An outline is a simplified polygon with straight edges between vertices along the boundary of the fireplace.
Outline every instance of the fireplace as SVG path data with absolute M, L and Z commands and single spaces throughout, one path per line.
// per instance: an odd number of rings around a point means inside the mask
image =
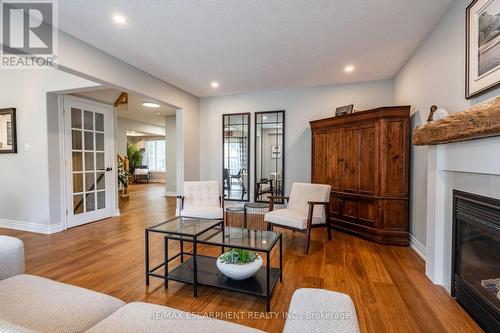
M 453 194 L 453 250 L 451 286 L 452 295 L 479 324 L 487 332 L 497 332 L 500 327 L 500 200 L 460 191 L 454 189 Z

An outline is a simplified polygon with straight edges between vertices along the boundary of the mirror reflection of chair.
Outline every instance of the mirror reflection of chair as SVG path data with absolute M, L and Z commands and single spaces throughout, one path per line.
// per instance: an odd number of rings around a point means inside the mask
M 184 195 L 176 197 L 181 200 L 180 207 L 180 215 L 184 217 L 202 218 L 211 219 L 223 219 L 224 215 L 223 206 L 224 202 L 220 194 L 219 185 L 218 181 L 193 181 L 184 183 Z
M 242 175 L 245 169 L 246 168 L 240 168 L 237 174 L 233 175 L 230 175 L 230 178 L 231 184 L 233 180 L 236 180 L 241 187 L 242 183 Z
M 225 168 L 224 167 L 223 174 L 223 189 L 226 190 L 226 189 L 230 191 L 231 189 L 231 182 L 229 169 Z
M 249 196 L 248 195 L 248 173 L 246 169 L 244 169 L 242 176 L 241 187 L 242 185 L 242 191 L 241 198 L 242 202 L 245 198 L 245 195 Z
M 266 178 L 265 178 L 256 183 L 256 201 L 269 201 L 270 196 L 275 196 L 278 195 L 274 192 L 273 187 L 273 183 L 272 179 Z
M 270 212 L 266 213 L 264 219 L 268 224 L 268 229 L 272 230 L 273 226 L 306 233 L 305 254 L 308 254 L 311 234 L 311 229 L 318 227 L 327 227 L 328 239 L 331 240 L 331 225 L 329 217 L 329 200 L 331 189 L 330 185 L 302 183 L 293 183 L 291 192 L 289 197 L 280 197 L 274 196 L 270 197 Z M 274 204 L 276 200 L 288 200 L 287 208 L 274 210 Z

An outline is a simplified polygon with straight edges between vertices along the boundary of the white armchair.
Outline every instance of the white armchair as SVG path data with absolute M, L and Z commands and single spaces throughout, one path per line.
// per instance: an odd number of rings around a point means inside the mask
M 272 230 L 273 226 L 277 226 L 283 228 L 306 233 L 306 238 L 305 253 L 308 254 L 310 239 L 311 229 L 317 227 L 327 227 L 328 239 L 331 240 L 331 227 L 328 207 L 331 188 L 330 185 L 302 183 L 293 183 L 290 197 L 270 197 L 270 211 L 264 215 L 264 219 L 268 224 L 268 229 Z M 287 208 L 274 210 L 274 202 L 279 199 L 288 201 Z
M 193 181 L 184 183 L 184 195 L 176 197 L 181 200 L 180 209 L 180 215 L 184 217 L 202 218 L 211 219 L 223 219 L 223 201 L 220 194 L 218 181 Z

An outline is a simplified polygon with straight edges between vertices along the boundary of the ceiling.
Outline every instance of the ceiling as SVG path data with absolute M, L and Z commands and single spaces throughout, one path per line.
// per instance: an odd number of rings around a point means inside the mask
M 116 100 L 117 100 L 121 93 L 122 92 L 114 89 L 109 89 L 101 88 L 103 89 L 85 91 L 81 92 L 75 93 L 73 95 L 81 97 L 88 98 L 102 103 L 109 104 L 113 104 L 113 106 Z
M 145 123 L 165 127 L 165 116 L 172 116 L 176 114 L 174 110 L 162 104 L 161 103 L 159 108 L 151 108 L 143 106 L 141 102 L 150 101 L 150 99 L 128 94 L 128 104 L 122 104 L 117 107 L 117 116 L 120 118 L 124 118 L 142 122 Z M 113 89 L 98 89 L 100 90 L 95 90 L 77 93 L 72 95 L 93 99 L 93 100 L 108 104 L 114 104 L 121 93 L 120 91 Z
M 148 1 L 140 0 L 67 0 L 59 2 L 59 28 L 64 31 L 128 63 L 198 96 L 209 96 L 253 91 L 383 79 L 393 77 L 449 7 L 454 0 L 252 0 L 187 1 L 183 0 Z M 127 23 L 121 26 L 113 22 L 112 16 L 117 13 L 126 17 Z M 356 67 L 352 73 L 344 73 L 347 64 Z M 213 89 L 209 84 L 214 80 L 219 82 L 219 88 Z
M 144 101 L 148 101 L 148 99 L 129 94 L 128 104 L 122 104 L 117 107 L 117 115 L 121 118 L 125 118 L 147 123 L 164 127 L 165 125 L 165 116 L 171 116 L 175 115 L 175 110 L 169 108 L 161 104 L 159 108 L 154 108 L 144 107 L 141 103 Z M 159 115 L 155 113 L 160 113 Z

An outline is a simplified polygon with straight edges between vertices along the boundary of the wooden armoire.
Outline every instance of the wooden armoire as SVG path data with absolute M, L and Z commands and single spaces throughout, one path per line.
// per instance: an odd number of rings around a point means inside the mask
M 331 184 L 330 209 L 330 218 L 335 227 L 381 244 L 408 246 L 409 196 L 410 134 L 409 122 L 410 106 L 394 106 L 356 112 L 352 114 L 311 121 L 312 139 L 312 183 Z

